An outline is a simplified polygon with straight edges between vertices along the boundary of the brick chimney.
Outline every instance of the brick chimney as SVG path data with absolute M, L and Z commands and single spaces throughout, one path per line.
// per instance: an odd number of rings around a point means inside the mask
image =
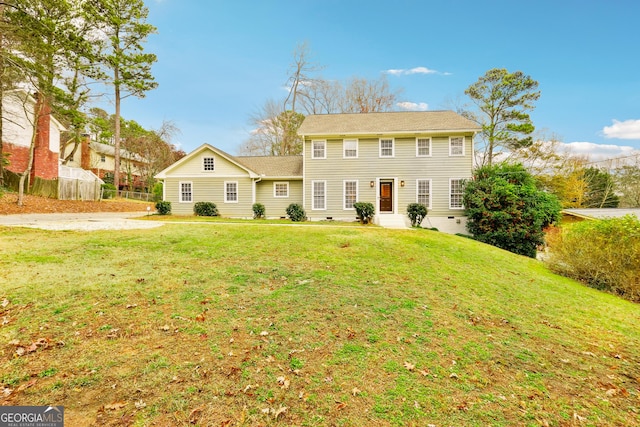
M 48 102 L 39 94 L 35 94 L 36 103 L 35 108 L 35 116 L 37 121 L 35 141 L 33 166 L 31 174 L 32 181 L 36 177 L 48 180 L 58 179 L 59 154 L 51 151 L 50 146 L 51 118 L 51 108 Z
M 81 144 L 81 157 L 80 161 L 81 163 L 80 168 L 87 170 L 91 170 L 90 153 L 90 134 L 83 134 L 83 140 Z

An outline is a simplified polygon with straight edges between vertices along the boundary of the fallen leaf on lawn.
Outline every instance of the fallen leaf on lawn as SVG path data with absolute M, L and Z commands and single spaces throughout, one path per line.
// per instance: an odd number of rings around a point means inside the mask
M 122 401 L 117 401 L 119 402 L 114 402 L 108 405 L 105 405 L 105 409 L 112 410 L 117 410 L 122 408 L 126 406 L 127 404 L 126 402 Z
M 280 388 L 288 389 L 290 385 L 290 381 L 283 376 L 281 376 L 277 378 L 277 383 L 282 387 Z
M 189 417 L 189 422 L 193 424 L 196 424 L 203 411 L 203 405 L 199 407 L 194 409 L 190 412 Z
M 288 408 L 283 406 L 280 407 L 280 408 L 276 410 L 274 414 L 274 418 L 278 419 L 277 418 L 285 413 L 287 413 L 286 412 Z
M 430 374 L 427 370 L 423 369 L 422 369 L 418 371 L 422 376 L 429 376 Z
M 7 317 L 5 315 L 3 318 L 2 324 L 3 326 L 9 324 L 9 321 Z
M 130 309 L 138 307 L 137 306 L 137 304 L 128 304 L 126 307 L 126 309 Z
M 16 393 L 18 393 L 26 389 L 31 387 L 36 384 L 37 380 L 36 379 L 32 379 L 26 383 L 21 385 L 16 389 Z
M 6 387 L 4 389 L 3 387 L 2 393 L 3 397 L 8 397 L 13 391 L 13 390 Z
M 5 298 L 1 301 L 3 302 L 0 304 L 3 308 L 8 306 L 10 302 L 9 301 L 9 300 Z
M 421 409 L 421 405 L 416 401 L 414 401 L 414 408 L 417 409 Z
M 274 362 L 275 360 L 275 359 L 272 355 L 269 355 L 268 357 L 267 355 L 266 362 Z
M 25 354 L 25 348 L 23 347 L 17 347 L 16 350 L 16 354 L 19 356 L 21 356 Z
M 165 325 L 159 328 L 164 331 L 165 331 L 165 332 L 170 330 L 170 329 L 169 325 L 165 324 Z
M 269 335 L 269 332 L 267 331 L 262 331 L 261 333 L 260 331 L 260 336 L 265 336 Z
M 195 317 L 195 320 L 199 322 L 204 322 L 206 319 L 204 310 L 203 312 Z
M 361 393 L 361 390 L 356 387 L 355 386 L 352 390 L 352 395 L 355 396 L 356 396 Z
M 448 376 L 451 378 L 457 379 L 458 377 L 459 376 L 455 373 L 452 373 Z
M 141 409 L 146 407 L 146 403 L 142 400 L 139 400 L 135 402 L 135 406 L 137 409 Z
M 347 405 L 347 403 L 343 402 L 336 402 L 336 410 L 340 410 L 344 409 Z
M 415 365 L 410 363 L 406 361 L 405 361 L 403 365 L 407 370 L 412 371 L 415 369 Z

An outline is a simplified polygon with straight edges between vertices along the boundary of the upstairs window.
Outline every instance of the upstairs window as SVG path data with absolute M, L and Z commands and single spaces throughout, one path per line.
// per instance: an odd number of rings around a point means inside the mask
M 464 137 L 450 137 L 449 140 L 449 152 L 450 156 L 464 156 L 464 144 L 465 140 Z
M 102 162 L 106 162 L 106 157 L 103 153 L 100 157 L 100 161 Z
M 431 138 L 417 138 L 416 141 L 416 155 L 419 157 L 424 157 L 431 156 Z
M 356 139 L 347 139 L 343 140 L 343 157 L 346 158 L 357 158 L 358 156 L 358 140 Z
M 203 160 L 203 170 L 206 171 L 214 171 L 215 169 L 215 158 L 213 157 L 204 157 Z
M 322 140 L 315 140 L 317 141 L 312 141 L 312 150 L 311 148 L 312 154 L 312 159 L 325 159 L 326 157 L 326 141 Z
M 394 157 L 394 140 L 392 139 L 380 139 L 380 147 L 379 156 L 382 157 Z

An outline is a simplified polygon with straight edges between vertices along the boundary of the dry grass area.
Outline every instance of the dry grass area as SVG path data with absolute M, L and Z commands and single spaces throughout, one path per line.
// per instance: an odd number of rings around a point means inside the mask
M 249 226 L 232 224 L 168 224 L 158 229 L 84 233 L 8 228 L 0 229 L 0 405 L 63 405 L 68 426 L 631 426 L 640 424 L 640 339 L 638 306 L 549 273 L 541 263 L 469 240 L 425 230 L 386 230 L 378 228 Z
M 17 193 L 6 193 L 0 196 L 0 215 L 39 213 L 71 213 L 94 212 L 130 212 L 145 211 L 147 206 L 154 208 L 154 202 L 143 202 L 121 199 L 94 201 L 61 200 L 37 196 L 25 195 L 23 201 L 23 206 L 18 206 L 17 202 L 18 198 Z

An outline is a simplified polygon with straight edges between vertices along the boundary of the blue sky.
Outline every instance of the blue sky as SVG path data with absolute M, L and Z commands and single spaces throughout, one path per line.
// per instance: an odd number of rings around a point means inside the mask
M 147 0 L 150 21 L 159 31 L 148 39 L 146 50 L 159 56 L 152 70 L 160 86 L 142 99 L 128 98 L 123 101 L 123 117 L 137 121 L 147 128 L 158 128 L 164 119 L 173 121 L 182 132 L 175 140 L 187 153 L 206 141 L 234 155 L 252 130 L 248 119 L 268 100 L 284 97 L 287 73 L 297 43 L 308 42 L 312 61 L 325 67 L 320 74 L 326 79 L 346 80 L 354 76 L 375 80 L 385 73 L 392 89 L 402 88 L 401 101 L 432 110 L 450 109 L 452 105 L 469 102 L 463 91 L 491 68 L 519 69 L 539 82 L 541 97 L 532 116 L 536 128 L 572 146 L 575 153 L 611 157 L 625 155 L 640 148 L 640 34 L 637 30 L 640 4 L 637 0 L 542 0 L 526 2 L 495 0 L 352 1 L 348 0 L 298 1 L 230 0 Z

